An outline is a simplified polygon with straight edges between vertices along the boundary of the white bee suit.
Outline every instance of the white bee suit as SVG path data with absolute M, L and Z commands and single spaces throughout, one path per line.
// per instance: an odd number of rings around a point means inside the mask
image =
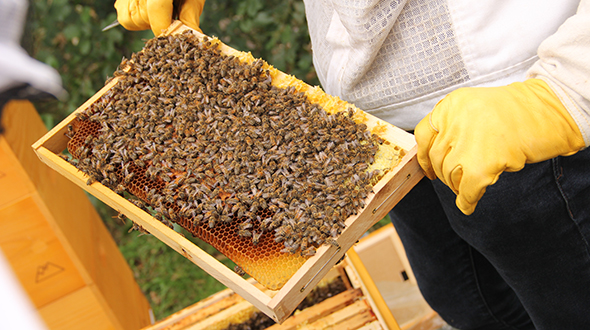
M 23 31 L 28 6 L 28 2 L 23 0 L 0 0 L 0 92 L 4 92 L 27 83 L 36 90 L 51 94 L 57 97 L 65 97 L 65 91 L 62 87 L 61 77 L 57 71 L 51 67 L 30 57 L 24 49 L 19 44 Z M 3 96 L 12 98 L 14 95 Z M 31 94 L 36 93 L 31 90 Z
M 528 70 L 538 61 L 537 50 L 542 42 L 557 31 L 564 21 L 576 13 L 580 0 L 544 1 L 522 0 L 430 0 L 347 0 L 306 0 L 305 5 L 312 45 L 314 65 L 323 87 L 328 93 L 339 96 L 362 109 L 399 127 L 410 130 L 426 115 L 443 96 L 455 89 L 468 86 L 498 86 L 526 79 Z M 579 22 L 572 29 L 577 30 L 581 24 L 585 24 L 585 35 L 590 34 L 590 26 L 585 22 Z M 589 116 L 587 109 L 578 115 L 578 123 Z M 580 49 L 567 56 L 580 56 Z M 530 75 L 539 74 L 539 69 Z

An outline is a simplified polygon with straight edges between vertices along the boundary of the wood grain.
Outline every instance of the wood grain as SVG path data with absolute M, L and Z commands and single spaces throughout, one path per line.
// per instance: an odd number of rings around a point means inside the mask
M 10 225 L 11 233 L 8 242 L 22 253 L 23 260 L 27 240 L 40 251 L 44 246 L 51 247 L 61 244 L 61 248 L 55 248 L 57 261 L 53 263 L 49 257 L 40 266 L 47 271 L 63 269 L 65 274 L 70 270 L 75 270 L 79 280 L 69 279 L 70 285 L 77 288 L 81 281 L 94 295 L 102 310 L 112 325 L 118 329 L 130 329 L 142 327 L 150 323 L 149 312 L 149 304 L 134 279 L 133 274 L 95 209 L 83 191 L 70 181 L 43 164 L 32 149 L 31 144 L 48 132 L 32 104 L 27 101 L 12 101 L 5 106 L 1 120 L 5 131 L 0 139 L 0 148 L 4 149 L 7 144 L 13 155 L 12 160 L 15 167 L 20 167 L 19 183 L 14 183 L 16 187 L 27 187 L 30 193 L 21 204 L 16 204 L 6 212 L 10 212 L 2 221 L 9 221 L 15 218 L 23 218 L 23 230 Z M 49 295 L 44 293 L 38 298 L 38 306 L 46 306 L 49 302 Z M 34 253 L 28 256 L 35 262 L 30 265 L 39 265 Z M 31 223 L 39 223 L 39 227 L 32 227 Z

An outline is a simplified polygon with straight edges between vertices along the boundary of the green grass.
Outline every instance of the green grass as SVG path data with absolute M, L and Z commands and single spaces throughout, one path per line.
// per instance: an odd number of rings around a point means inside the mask
M 127 219 L 124 225 L 117 217 L 117 212 L 96 199 L 92 197 L 93 202 L 100 214 L 132 271 L 136 281 L 152 307 L 156 319 L 161 319 L 226 288 L 226 287 L 183 256 L 153 236 L 149 235 L 142 235 L 137 231 L 128 232 L 132 227 L 132 223 Z M 209 245 L 197 239 L 191 237 L 189 233 L 181 231 L 183 235 L 233 270 L 235 264 Z
M 142 235 L 136 231 L 128 232 L 132 227 L 132 222 L 127 219 L 124 225 L 117 217 L 117 212 L 90 195 L 92 201 L 129 265 L 139 286 L 151 305 L 157 320 L 161 319 L 226 288 L 226 287 L 183 256 L 172 249 L 156 238 L 150 235 Z M 179 229 L 182 234 L 202 249 L 232 269 L 236 265 L 207 243 L 193 237 L 186 231 Z M 387 216 L 372 227 L 369 232 L 390 223 L 389 216 Z

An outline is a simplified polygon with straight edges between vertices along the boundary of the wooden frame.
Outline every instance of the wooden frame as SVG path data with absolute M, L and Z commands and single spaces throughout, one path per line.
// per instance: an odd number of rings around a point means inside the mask
M 284 321 L 288 316 L 320 280 L 345 253 L 372 225 L 383 217 L 424 175 L 416 159 L 416 144 L 413 135 L 406 132 L 357 109 L 367 127 L 373 131 L 378 131 L 380 136 L 402 148 L 406 152 L 399 164 L 387 173 L 374 187 L 374 193 L 367 198 L 365 209 L 360 213 L 347 219 L 346 228 L 337 239 L 339 246 L 323 245 L 317 251 L 316 255 L 308 259 L 281 289 L 270 295 L 263 292 L 255 286 L 238 275 L 178 233 L 163 224 L 124 198 L 97 182 L 87 186 L 87 176 L 58 156 L 66 147 L 68 139 L 65 135 L 69 124 L 76 118 L 76 114 L 82 112 L 117 83 L 116 77 L 64 120 L 34 144 L 33 148 L 41 160 L 49 166 L 111 207 L 122 213 L 172 248 L 183 255 L 212 276 L 247 300 L 278 323 Z M 278 72 L 282 82 L 299 84 L 298 88 L 312 98 L 322 91 L 317 87 L 308 86 L 292 77 Z M 246 60 L 253 60 L 250 54 L 242 53 L 222 44 L 220 47 L 223 53 L 235 55 Z M 170 27 L 168 33 L 179 33 L 189 28 L 176 21 Z M 334 104 L 355 107 L 332 96 L 327 102 Z

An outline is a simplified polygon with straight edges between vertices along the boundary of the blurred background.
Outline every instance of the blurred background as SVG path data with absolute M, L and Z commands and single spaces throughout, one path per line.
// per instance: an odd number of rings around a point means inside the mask
M 104 32 L 101 30 L 116 19 L 114 1 L 76 0 L 30 0 L 22 44 L 31 56 L 57 69 L 61 76 L 64 87 L 69 95 L 64 101 L 37 101 L 35 105 L 48 129 L 52 128 L 99 90 L 107 78 L 113 74 L 123 57 L 129 58 L 132 53 L 141 50 L 146 40 L 153 37 L 152 31 L 130 32 L 119 26 Z M 319 85 L 312 63 L 311 50 L 303 2 L 299 0 L 211 0 L 206 3 L 201 20 L 201 28 L 205 34 L 218 37 L 225 43 L 238 50 L 249 51 L 256 57 L 264 59 L 275 67 L 312 85 Z M 154 237 L 128 231 L 133 227 L 129 219 L 124 223 L 118 219 L 116 212 L 89 195 L 134 273 L 136 280 L 153 308 L 156 319 L 160 319 L 225 288 L 222 284 Z M 192 238 L 185 232 L 186 236 L 232 269 L 233 263 L 208 245 Z M 389 220 L 382 220 L 377 228 Z

